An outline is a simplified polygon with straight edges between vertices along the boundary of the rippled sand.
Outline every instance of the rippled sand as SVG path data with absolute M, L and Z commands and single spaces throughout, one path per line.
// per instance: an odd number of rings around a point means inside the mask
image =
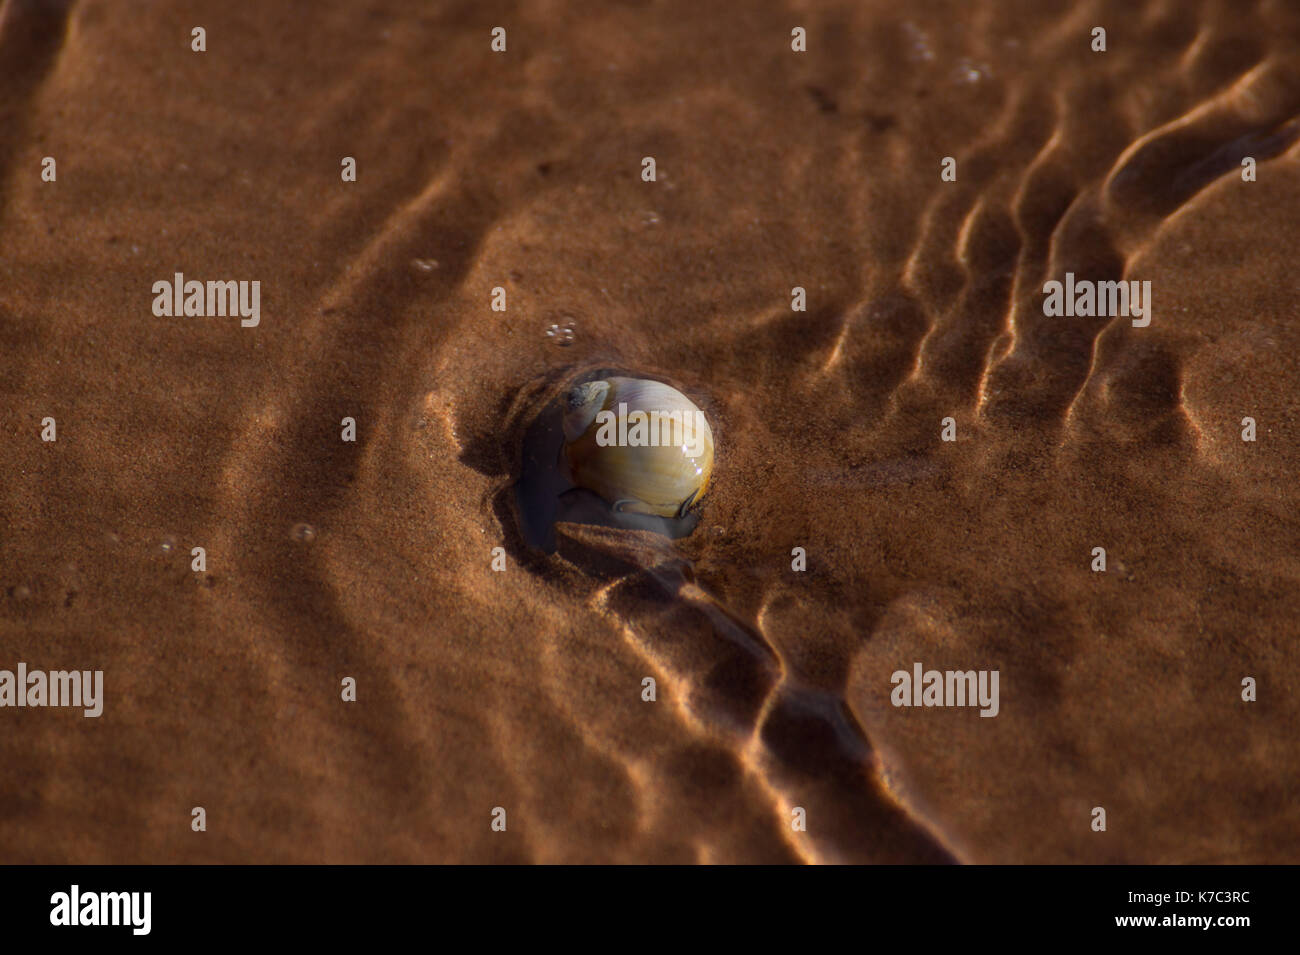
M 99 720 L 64 710 L 0 709 L 0 860 L 7 862 L 705 861 L 1279 862 L 1297 859 L 1297 551 L 1300 240 L 1300 12 L 1291 2 L 1058 2 L 711 4 L 131 3 L 6 1 L 0 32 L 0 667 L 103 668 L 107 700 Z M 581 370 L 606 365 L 677 382 L 709 412 L 720 456 L 698 530 L 683 540 L 563 524 L 550 557 L 525 545 L 512 506 L 522 427 L 543 392 Z M 1153 322 L 1043 316 L 1041 288 L 1065 274 L 1153 282 Z M 928 667 L 1001 671 L 1001 712 L 892 707 L 890 673 Z M 262 282 L 262 321 L 154 317 L 150 287 L 173 275 Z M 1258 159 L 1258 181 L 1241 181 L 1240 156 Z M 958 181 L 940 182 L 941 157 L 957 158 Z M 57 157 L 57 182 L 40 181 L 41 157 Z M 340 181 L 342 156 L 357 157 L 358 181 Z M 790 312 L 794 285 L 808 289 L 808 312 Z M 488 49 L 495 25 L 509 32 L 504 56 Z M 206 547 L 207 573 L 190 571 L 191 547 Z M 192 806 L 206 807 L 208 832 L 190 831 Z M 656 157 L 658 182 L 640 180 L 641 157 Z M 58 419 L 58 441 L 39 441 L 43 417 Z M 340 441 L 342 417 L 356 417 L 358 442 Z M 1243 416 L 1259 422 L 1256 443 L 1239 440 Z M 1258 702 L 1240 700 L 1244 676 L 1258 679 Z M 807 548 L 808 572 L 791 572 L 793 547 Z M 1107 28 L 1107 52 L 1090 50 L 1092 27 Z M 358 702 L 340 701 L 343 677 L 357 679 Z M 796 25 L 807 27 L 808 52 L 789 49 Z M 507 289 L 508 312 L 488 308 L 495 286 Z M 1089 570 L 1095 546 L 1108 551 L 1107 573 Z M 1092 807 L 1107 809 L 1107 832 L 1090 830 Z M 189 49 L 196 25 L 207 29 L 207 53 Z M 570 344 L 545 332 L 572 322 Z M 959 440 L 938 440 L 949 415 Z

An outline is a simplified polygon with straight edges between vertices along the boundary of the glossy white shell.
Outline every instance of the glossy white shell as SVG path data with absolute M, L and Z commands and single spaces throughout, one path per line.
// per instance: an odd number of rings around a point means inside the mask
M 564 454 L 572 481 L 597 493 L 617 509 L 676 518 L 703 496 L 710 480 L 714 457 L 713 433 L 701 410 L 679 390 L 658 381 L 618 377 L 585 383 L 572 390 L 563 424 L 566 442 Z M 635 445 L 638 419 L 643 423 L 640 436 L 664 439 L 656 443 Z M 614 435 L 615 443 L 600 443 Z M 666 443 L 670 436 L 676 443 Z

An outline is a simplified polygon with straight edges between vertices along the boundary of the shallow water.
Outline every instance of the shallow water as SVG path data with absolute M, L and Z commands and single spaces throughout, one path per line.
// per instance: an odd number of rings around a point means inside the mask
M 800 6 L 481 4 L 191 4 L 9 3 L 0 19 L 0 667 L 103 668 L 107 699 L 99 720 L 66 710 L 0 709 L 0 858 L 7 862 L 672 861 L 1279 862 L 1296 859 L 1300 827 L 1288 788 L 1296 777 L 1297 464 L 1300 12 L 1289 2 L 834 3 Z M 584 369 L 606 366 L 678 382 L 707 412 L 721 450 L 696 531 L 684 539 L 561 523 L 552 555 L 528 546 L 513 506 L 524 429 L 542 391 Z M 155 317 L 150 286 L 174 274 L 262 281 L 262 320 Z M 1044 316 L 1042 284 L 1065 276 L 1152 281 L 1152 321 Z M 890 673 L 925 668 L 1000 671 L 999 716 L 963 709 L 892 707 Z M 507 54 L 488 50 L 497 23 L 508 27 Z M 1241 181 L 1240 155 L 1258 159 L 1258 181 Z M 790 51 L 793 25 L 808 28 L 808 52 Z M 342 156 L 357 157 L 357 182 L 339 180 Z M 40 181 L 41 157 L 57 157 L 57 182 Z M 206 834 L 187 826 L 195 805 L 208 809 Z M 939 181 L 943 156 L 957 158 L 957 182 Z M 58 419 L 57 442 L 39 441 L 43 417 Z M 808 311 L 791 312 L 791 287 L 807 289 Z M 343 677 L 357 679 L 357 703 L 339 700 Z M 1258 679 L 1258 702 L 1240 700 L 1244 676 Z M 641 181 L 641 157 L 656 157 L 657 182 Z M 207 28 L 207 53 L 188 48 L 197 24 Z M 1107 52 L 1088 47 L 1096 25 L 1107 27 Z M 191 571 L 191 547 L 206 548 L 207 571 Z

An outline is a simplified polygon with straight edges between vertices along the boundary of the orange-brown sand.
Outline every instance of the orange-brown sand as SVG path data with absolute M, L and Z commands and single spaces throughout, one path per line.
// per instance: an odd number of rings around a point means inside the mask
M 145 2 L 5 0 L 0 18 L 0 668 L 103 669 L 105 711 L 0 708 L 0 862 L 1288 862 L 1300 851 L 1296 622 L 1300 617 L 1297 268 L 1300 233 L 1300 12 L 1285 0 L 696 3 Z M 594 366 L 672 380 L 706 409 L 719 460 L 694 533 L 684 539 L 563 523 L 551 556 L 526 545 L 513 506 L 523 427 L 546 390 Z M 1152 281 L 1152 321 L 1043 315 L 1043 284 L 1064 274 Z M 891 673 L 924 667 L 1000 671 L 1000 712 L 891 706 Z M 173 277 L 261 281 L 261 320 L 154 315 L 152 284 Z M 1242 155 L 1258 159 L 1257 181 L 1241 179 Z M 507 28 L 507 51 L 490 50 L 492 27 Z

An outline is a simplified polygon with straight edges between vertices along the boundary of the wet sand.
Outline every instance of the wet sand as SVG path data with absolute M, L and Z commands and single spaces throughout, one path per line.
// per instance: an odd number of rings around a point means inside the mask
M 675 3 L 190 3 L 4 2 L 0 38 L 0 668 L 103 669 L 105 712 L 0 708 L 0 861 L 8 863 L 271 862 L 1290 862 L 1300 851 L 1297 673 L 1300 290 L 1300 10 L 1279 2 Z M 705 408 L 719 444 L 712 486 L 688 538 L 561 523 L 553 555 L 528 546 L 513 505 L 524 431 L 543 398 L 572 377 L 602 366 L 674 382 Z M 1065 275 L 1152 281 L 1152 320 L 1044 316 L 1042 287 Z M 925 668 L 1000 671 L 1000 712 L 891 706 L 891 672 Z M 151 285 L 173 277 L 261 281 L 261 319 L 154 316 Z M 1107 52 L 1089 49 L 1093 26 L 1107 28 Z M 807 53 L 791 51 L 792 27 L 807 28 Z M 1258 159 L 1257 181 L 1241 181 L 1243 155 Z M 807 289 L 807 312 L 791 311 L 792 287 Z M 206 28 L 206 53 L 190 50 L 192 27 Z

